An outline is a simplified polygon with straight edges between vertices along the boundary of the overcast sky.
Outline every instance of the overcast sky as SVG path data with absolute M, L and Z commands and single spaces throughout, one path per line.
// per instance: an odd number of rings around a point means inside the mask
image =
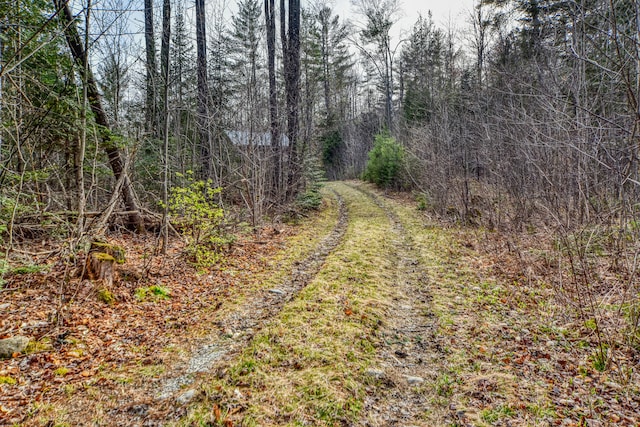
M 474 0 L 399 0 L 402 11 L 400 19 L 394 28 L 393 35 L 398 37 L 400 30 L 409 31 L 418 18 L 419 14 L 426 17 L 430 9 L 434 22 L 440 27 L 444 27 L 451 23 L 460 29 L 466 26 L 467 17 L 474 4 Z M 354 12 L 350 0 L 333 0 L 333 9 L 342 17 L 357 20 L 358 16 Z

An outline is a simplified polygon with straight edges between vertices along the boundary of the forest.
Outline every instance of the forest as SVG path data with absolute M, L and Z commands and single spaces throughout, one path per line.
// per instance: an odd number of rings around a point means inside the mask
M 572 329 L 589 336 L 589 367 L 633 379 L 640 352 L 640 7 L 639 0 L 476 0 L 462 21 L 442 25 L 429 14 L 418 17 L 411 28 L 397 28 L 404 9 L 400 0 L 350 0 L 351 16 L 341 17 L 329 0 L 233 0 L 225 1 L 143 0 L 0 0 L 0 319 L 0 340 L 23 334 L 37 339 L 13 354 L 48 354 L 74 332 L 80 315 L 95 308 L 69 308 L 84 298 L 105 309 L 169 298 L 168 283 L 191 281 L 183 291 L 191 294 L 197 284 L 235 269 L 250 271 L 296 234 L 334 213 L 339 227 L 343 208 L 357 219 L 356 199 L 385 210 L 399 237 L 408 240 L 412 223 L 394 203 L 399 198 L 442 230 L 456 229 L 475 237 L 463 245 L 496 257 L 494 272 L 514 288 L 551 289 L 546 297 L 572 318 Z M 18 400 L 0 400 L 0 413 L 33 420 L 16 409 Z M 0 364 L 0 391 L 7 394 L 16 372 Z M 232 415 L 217 411 L 212 425 L 232 425 Z M 398 245 L 405 257 L 430 257 Z M 623 410 L 608 423 L 631 422 Z M 25 329 L 25 317 L 47 320 Z M 33 302 L 46 293 L 47 311 Z M 223 298 L 216 292 L 207 304 Z
M 198 183 L 220 190 L 214 200 L 238 220 L 257 226 L 268 216 L 319 203 L 314 191 L 319 180 L 365 177 L 383 186 L 416 191 L 431 210 L 494 227 L 520 229 L 537 220 L 565 231 L 588 225 L 615 226 L 634 235 L 638 196 L 638 98 L 640 86 L 637 6 L 632 2 L 607 2 L 487 1 L 476 4 L 462 28 L 441 28 L 428 16 L 420 17 L 398 42 L 391 35 L 402 8 L 397 0 L 358 0 L 352 4 L 357 22 L 342 19 L 326 4 L 287 3 L 240 1 L 232 17 L 223 5 L 176 2 L 162 3 L 106 0 L 96 4 L 35 1 L 6 2 L 2 7 L 0 172 L 2 233 L 7 262 L 18 242 L 53 235 L 65 238 L 99 234 L 116 225 L 135 231 L 158 226 L 157 215 L 171 216 L 172 189 Z M 380 158 L 370 171 L 364 170 L 377 133 Z

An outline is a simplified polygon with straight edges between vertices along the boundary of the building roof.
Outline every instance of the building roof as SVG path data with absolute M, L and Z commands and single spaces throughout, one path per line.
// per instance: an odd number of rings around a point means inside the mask
M 258 146 L 271 146 L 271 132 L 253 132 L 233 130 L 225 131 L 225 133 L 234 146 L 247 146 L 251 145 Z M 286 135 L 282 134 L 280 136 L 280 145 L 285 147 L 289 145 L 289 141 Z

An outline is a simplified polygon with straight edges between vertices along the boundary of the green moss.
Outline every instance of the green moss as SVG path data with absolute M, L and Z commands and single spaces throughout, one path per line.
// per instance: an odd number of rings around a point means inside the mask
M 24 352 L 25 354 L 29 354 L 42 352 L 47 351 L 52 349 L 51 341 L 49 337 L 45 337 L 38 341 L 33 340 L 29 342 Z
M 53 371 L 54 375 L 59 376 L 64 376 L 68 374 L 69 373 L 69 369 L 65 367 L 60 367 Z
M 4 384 L 13 385 L 17 384 L 17 380 L 11 377 L 7 376 L 0 376 L 0 384 Z
M 101 288 L 103 289 L 98 290 L 98 299 L 103 302 L 109 305 L 111 305 L 115 302 L 115 298 L 112 292 L 105 288 Z
M 111 255 L 107 253 L 101 252 L 96 252 L 92 255 L 99 261 L 106 262 L 116 262 L 116 259 Z
M 158 285 L 154 285 L 149 287 L 141 287 L 136 290 L 135 295 L 138 300 L 143 301 L 150 299 L 155 300 L 164 300 L 170 298 L 170 291 L 166 288 Z
M 107 243 L 101 242 L 92 242 L 91 247 L 91 251 L 94 252 L 104 253 L 110 255 L 115 262 L 119 264 L 124 264 L 126 260 L 125 255 L 125 249 L 119 246 Z

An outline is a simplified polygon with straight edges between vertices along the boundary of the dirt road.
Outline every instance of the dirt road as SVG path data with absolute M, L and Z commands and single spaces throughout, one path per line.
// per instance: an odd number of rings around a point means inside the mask
M 637 373 L 629 371 L 626 380 L 615 372 L 598 372 L 592 365 L 593 343 L 571 329 L 553 301 L 552 290 L 543 286 L 525 287 L 494 274 L 495 258 L 476 249 L 482 234 L 476 230 L 443 226 L 417 210 L 411 199 L 387 196 L 367 185 L 355 182 L 328 183 L 325 189 L 327 203 L 321 214 L 306 221 L 280 252 L 265 261 L 265 270 L 254 273 L 232 266 L 218 272 L 237 281 L 214 301 L 193 313 L 200 321 L 183 331 L 179 344 L 165 347 L 150 364 L 109 365 L 82 390 L 73 388 L 66 399 L 56 399 L 27 418 L 26 425 L 220 426 L 456 426 L 637 425 L 640 408 Z

